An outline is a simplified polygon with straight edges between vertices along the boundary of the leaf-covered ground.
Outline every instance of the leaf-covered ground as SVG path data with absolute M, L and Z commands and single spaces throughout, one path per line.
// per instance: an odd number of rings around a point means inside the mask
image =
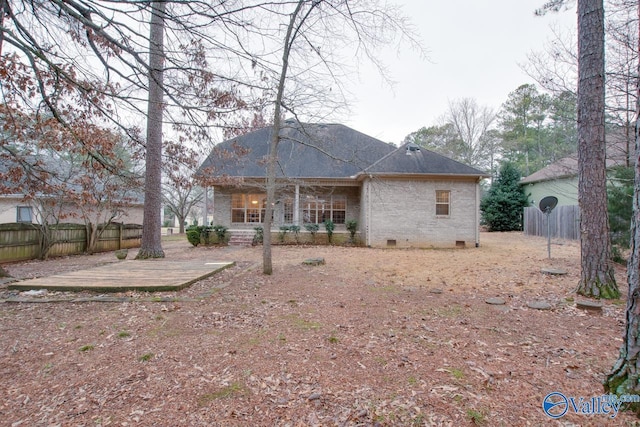
M 177 293 L 123 294 L 121 303 L 92 301 L 72 302 L 70 293 L 29 296 L 0 288 L 0 299 L 21 298 L 35 302 L 0 302 L 0 425 L 12 426 L 297 426 L 441 425 L 445 426 L 634 425 L 636 417 L 626 412 L 616 416 L 568 414 L 554 422 L 542 412 L 542 399 L 552 391 L 587 399 L 603 394 L 602 381 L 616 359 L 623 330 L 624 300 L 606 302 L 600 315 L 576 309 L 574 290 L 579 278 L 579 245 L 575 242 L 553 242 L 551 260 L 547 259 L 546 239 L 526 237 L 519 233 L 482 233 L 480 248 L 441 250 L 390 250 L 336 247 L 274 247 L 274 275 L 261 275 L 261 248 L 193 248 L 184 240 L 164 243 L 169 259 L 234 260 L 236 266 Z M 107 263 L 118 263 L 113 253 L 10 264 L 5 267 L 15 277 L 34 277 Z M 551 304 L 552 310 L 532 310 L 526 304 L 542 300 Z M 540 273 L 546 267 L 565 269 L 569 274 L 560 277 Z M 301 263 L 311 257 L 325 257 L 326 265 L 308 266 Z M 626 291 L 624 269 L 619 267 L 616 274 L 622 291 Z M 505 306 L 486 304 L 491 296 L 505 299 Z

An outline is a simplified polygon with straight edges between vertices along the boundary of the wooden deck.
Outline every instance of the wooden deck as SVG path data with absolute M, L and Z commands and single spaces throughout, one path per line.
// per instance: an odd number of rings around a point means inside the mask
M 46 289 L 52 291 L 77 291 L 86 290 L 100 292 L 146 291 L 150 292 L 179 290 L 233 265 L 233 262 L 175 261 L 142 261 L 131 260 L 106 265 L 99 267 L 40 278 L 26 280 L 10 284 L 7 288 L 17 290 L 29 290 Z

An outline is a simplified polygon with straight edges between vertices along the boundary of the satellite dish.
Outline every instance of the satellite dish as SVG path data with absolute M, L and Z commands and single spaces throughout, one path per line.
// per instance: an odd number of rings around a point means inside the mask
M 550 248 L 551 242 L 550 215 L 552 210 L 557 206 L 558 200 L 555 196 L 546 196 L 541 200 L 539 204 L 539 208 L 545 215 L 547 219 L 547 238 L 548 258 L 551 259 L 551 250 Z
M 546 196 L 540 201 L 539 205 L 539 209 L 544 213 L 550 213 L 556 206 L 558 202 L 558 199 L 554 196 Z

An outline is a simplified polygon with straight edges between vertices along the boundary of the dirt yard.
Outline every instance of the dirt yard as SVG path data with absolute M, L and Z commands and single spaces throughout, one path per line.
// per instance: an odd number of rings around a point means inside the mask
M 442 426 L 634 425 L 636 417 L 626 412 L 616 416 L 568 414 L 554 422 L 542 411 L 542 401 L 550 392 L 589 399 L 603 394 L 601 382 L 616 359 L 623 330 L 624 300 L 605 302 L 601 313 L 593 314 L 576 308 L 574 290 L 579 278 L 579 245 L 574 242 L 554 242 L 549 261 L 545 238 L 524 237 L 519 233 L 482 233 L 480 248 L 441 250 L 387 250 L 335 247 L 274 247 L 274 275 L 261 275 L 261 248 L 193 248 L 184 240 L 164 243 L 168 259 L 235 261 L 237 265 L 178 293 L 120 294 L 122 302 L 71 302 L 69 293 L 36 296 L 0 289 L 0 426 L 25 426 Z M 5 267 L 15 277 L 26 278 L 117 262 L 113 253 L 10 264 Z M 569 274 L 560 277 L 540 273 L 542 268 L 565 269 Z M 539 310 L 527 307 L 531 301 L 547 301 L 553 309 Z M 323 256 L 326 265 L 306 266 L 304 259 Z M 624 268 L 617 269 L 618 286 L 626 293 Z M 505 305 L 490 305 L 485 300 L 496 296 L 505 300 Z M 6 302 L 7 298 L 20 298 L 34 302 Z

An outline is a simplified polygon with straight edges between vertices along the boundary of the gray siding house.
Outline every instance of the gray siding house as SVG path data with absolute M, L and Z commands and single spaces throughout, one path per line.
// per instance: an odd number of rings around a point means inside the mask
M 282 130 L 278 151 L 278 185 L 273 217 L 274 231 L 284 224 L 299 224 L 303 233 L 305 224 L 320 224 L 331 219 L 336 225 L 336 232 L 345 231 L 345 221 L 357 219 L 359 236 L 364 244 L 374 247 L 458 247 L 479 244 L 479 221 L 480 181 L 488 175 L 483 172 L 412 144 L 396 147 L 339 124 L 308 124 L 288 120 Z M 214 188 L 214 224 L 226 225 L 232 231 L 249 230 L 262 225 L 266 202 L 265 175 L 271 128 L 263 128 L 218 144 L 198 170 L 199 178 Z

